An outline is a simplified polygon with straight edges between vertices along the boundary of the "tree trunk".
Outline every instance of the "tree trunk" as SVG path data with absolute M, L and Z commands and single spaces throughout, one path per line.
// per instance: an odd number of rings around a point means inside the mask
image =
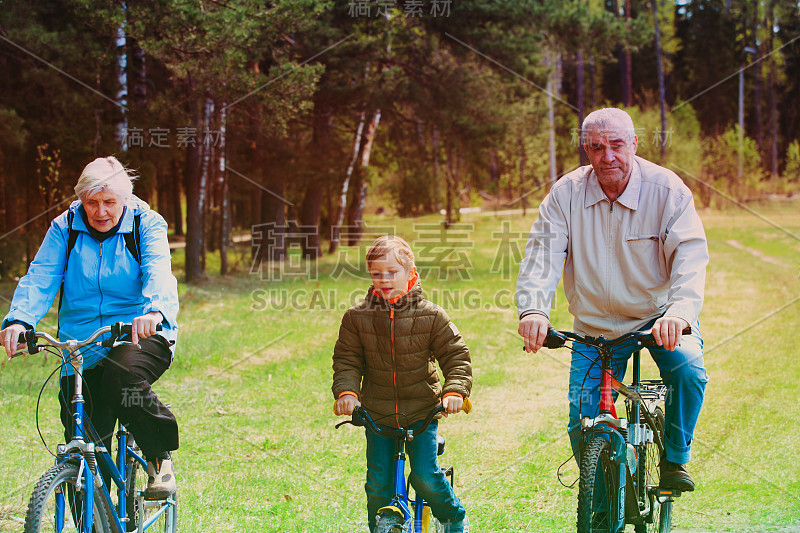
M 307 186 L 304 199 L 301 208 L 301 217 L 302 232 L 304 236 L 302 240 L 302 248 L 303 258 L 312 260 L 321 256 L 321 247 L 318 228 L 319 218 L 323 196 L 323 189 L 319 183 L 311 183 Z
M 171 160 L 172 173 L 169 179 L 171 185 L 170 200 L 172 207 L 171 212 L 173 216 L 172 221 L 175 235 L 184 235 L 183 222 L 181 188 L 180 171 L 178 159 Z
M 657 64 L 657 71 L 659 91 L 659 99 L 661 123 L 660 140 L 660 162 L 664 162 L 666 149 L 666 134 L 665 93 L 664 74 L 663 70 L 659 13 L 657 0 L 651 0 L 654 19 L 655 31 L 655 44 Z
M 756 64 L 754 68 L 754 95 L 755 113 L 756 141 L 759 150 L 763 157 L 764 151 L 763 128 L 762 105 L 763 70 L 760 61 L 762 48 L 759 46 L 758 31 L 758 12 L 759 2 L 753 2 L 752 37 L 752 44 L 755 52 L 753 60 Z
M 201 259 L 204 237 L 204 199 L 205 193 L 202 178 L 203 145 L 199 142 L 187 145 L 186 157 L 185 186 L 187 201 L 187 223 L 185 257 L 186 282 L 196 281 L 204 277 L 204 267 Z M 197 131 L 201 131 L 205 120 L 206 106 L 199 105 L 195 99 L 191 97 L 191 80 L 188 90 L 190 97 L 190 103 Z
M 628 107 L 632 105 L 632 62 L 631 53 L 626 44 L 623 44 L 620 49 L 620 67 L 622 91 L 622 102 L 624 107 Z M 631 0 L 624 0 L 624 17 L 626 29 L 629 29 L 629 25 L 631 6 Z
M 577 108 L 578 138 L 580 139 L 581 135 L 582 123 L 585 116 L 584 78 L 583 46 L 580 45 L 576 55 Z M 588 160 L 580 141 L 579 140 L 577 149 L 579 153 L 579 161 L 581 166 L 587 165 Z
M 438 213 L 441 208 L 441 202 L 439 188 L 440 176 L 439 155 L 439 136 L 438 129 L 434 125 L 432 132 L 433 170 L 433 212 Z
M 118 147 L 122 153 L 128 150 L 127 136 L 128 126 L 128 117 L 127 113 L 128 97 L 127 59 L 126 44 L 126 23 L 124 19 L 117 31 L 115 42 L 117 59 L 117 73 L 118 89 L 115 97 L 118 107 L 115 111 L 115 135 Z M 123 11 L 128 12 L 123 2 Z
M 769 30 L 768 50 L 770 54 L 769 61 L 768 87 L 769 91 L 771 140 L 770 147 L 770 167 L 771 177 L 774 179 L 778 177 L 778 139 L 779 135 L 777 105 L 777 74 L 776 61 L 774 51 L 774 32 L 772 29 L 775 23 L 774 14 L 775 0 L 771 0 L 768 5 L 768 26 Z
M 342 184 L 337 211 L 337 215 L 332 226 L 332 236 L 330 244 L 329 253 L 334 253 L 338 247 L 340 231 L 346 213 L 348 192 L 355 167 L 357 162 L 360 149 L 362 136 L 366 118 L 366 112 L 362 111 L 360 117 L 355 137 L 352 157 L 347 169 L 345 179 Z
M 231 239 L 230 216 L 230 210 L 228 194 L 228 186 L 226 162 L 226 139 L 227 117 L 227 111 L 224 102 L 220 110 L 220 130 L 219 145 L 217 149 L 219 163 L 218 168 L 218 180 L 221 197 L 219 204 L 220 212 L 220 232 L 219 239 L 220 261 L 220 274 L 224 276 L 228 273 L 229 269 L 227 252 L 229 243 Z
M 202 225 L 203 235 L 200 259 L 203 271 L 205 274 L 206 266 L 206 257 L 208 245 L 208 240 L 207 236 L 208 224 L 209 205 L 211 201 L 208 197 L 208 186 L 210 179 L 210 174 L 213 173 L 212 163 L 213 153 L 213 147 L 211 143 L 204 140 L 202 143 L 202 153 L 198 202 L 202 213 Z M 205 99 L 203 118 L 203 129 L 200 131 L 211 131 L 215 109 L 215 104 L 213 98 L 208 94 Z
M 589 61 L 589 66 L 590 86 L 591 94 L 590 96 L 591 100 L 591 106 L 592 110 L 597 109 L 597 89 L 596 68 L 594 54 L 590 52 Z
M 376 110 L 373 114 L 368 126 L 362 137 L 361 159 L 361 163 L 358 175 L 360 183 L 359 187 L 354 188 L 354 195 L 349 219 L 352 226 L 348 245 L 353 246 L 357 245 L 363 232 L 363 214 L 365 206 L 368 184 L 366 180 L 366 170 L 369 165 L 371 152 L 378 126 L 380 122 L 381 114 L 381 110 Z
M 520 137 L 518 141 L 520 152 L 519 175 L 520 194 L 523 216 L 526 215 L 527 206 L 526 183 L 525 178 L 526 156 L 526 152 L 524 138 Z M 582 151 L 582 148 L 578 148 Z
M 545 59 L 549 69 L 546 90 L 547 96 L 548 118 L 549 148 L 549 169 L 551 186 L 555 184 L 557 179 L 556 158 L 556 150 L 555 127 L 553 95 L 554 87 L 554 70 L 552 52 L 548 49 L 545 53 Z

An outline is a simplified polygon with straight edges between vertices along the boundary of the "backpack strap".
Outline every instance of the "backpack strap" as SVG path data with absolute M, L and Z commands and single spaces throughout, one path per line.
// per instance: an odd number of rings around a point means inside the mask
M 136 260 L 137 262 L 141 263 L 140 240 L 140 235 L 139 230 L 141 219 L 141 213 L 134 216 L 133 227 L 132 233 L 124 233 L 123 235 L 127 249 Z
M 65 257 L 63 276 L 59 291 L 59 299 L 58 308 L 59 314 L 62 305 L 64 290 L 64 279 L 66 275 L 67 267 L 70 255 L 76 243 L 79 231 L 73 228 L 74 212 L 70 209 L 67 214 L 68 231 L 69 231 Z M 58 328 L 60 333 L 60 320 L 59 322 Z

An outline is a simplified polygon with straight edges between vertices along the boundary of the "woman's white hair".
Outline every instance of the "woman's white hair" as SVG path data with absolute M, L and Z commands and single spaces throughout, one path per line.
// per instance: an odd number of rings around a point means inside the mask
M 632 141 L 636 135 L 635 129 L 631 116 L 625 111 L 618 108 L 603 108 L 594 111 L 585 117 L 582 124 L 582 132 L 592 129 L 604 129 L 621 127 L 628 135 L 628 140 Z M 585 140 L 585 136 L 582 140 Z
M 110 191 L 121 197 L 125 203 L 130 198 L 133 188 L 132 182 L 136 177 L 133 171 L 125 168 L 115 157 L 111 156 L 96 159 L 87 165 L 83 170 L 74 191 L 82 202 L 103 191 Z

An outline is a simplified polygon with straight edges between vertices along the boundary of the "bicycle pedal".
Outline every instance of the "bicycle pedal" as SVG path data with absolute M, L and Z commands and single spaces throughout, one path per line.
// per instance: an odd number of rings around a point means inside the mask
M 660 487 L 656 489 L 656 494 L 658 498 L 665 497 L 678 497 L 682 494 L 680 490 L 660 488 Z

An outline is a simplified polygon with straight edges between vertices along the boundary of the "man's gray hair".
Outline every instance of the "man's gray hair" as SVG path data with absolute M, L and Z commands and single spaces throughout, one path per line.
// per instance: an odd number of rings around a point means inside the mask
M 87 165 L 83 170 L 77 184 L 74 188 L 76 194 L 82 202 L 103 191 L 109 191 L 119 195 L 124 203 L 131 197 L 133 187 L 132 180 L 136 177 L 133 171 L 127 169 L 113 156 L 96 159 Z
M 612 127 L 617 128 L 621 127 L 628 135 L 628 140 L 632 141 L 636 135 L 634 126 L 631 116 L 625 111 L 618 108 L 603 108 L 592 112 L 584 118 L 582 125 L 582 142 L 585 142 L 585 132 L 589 129 L 607 129 Z

